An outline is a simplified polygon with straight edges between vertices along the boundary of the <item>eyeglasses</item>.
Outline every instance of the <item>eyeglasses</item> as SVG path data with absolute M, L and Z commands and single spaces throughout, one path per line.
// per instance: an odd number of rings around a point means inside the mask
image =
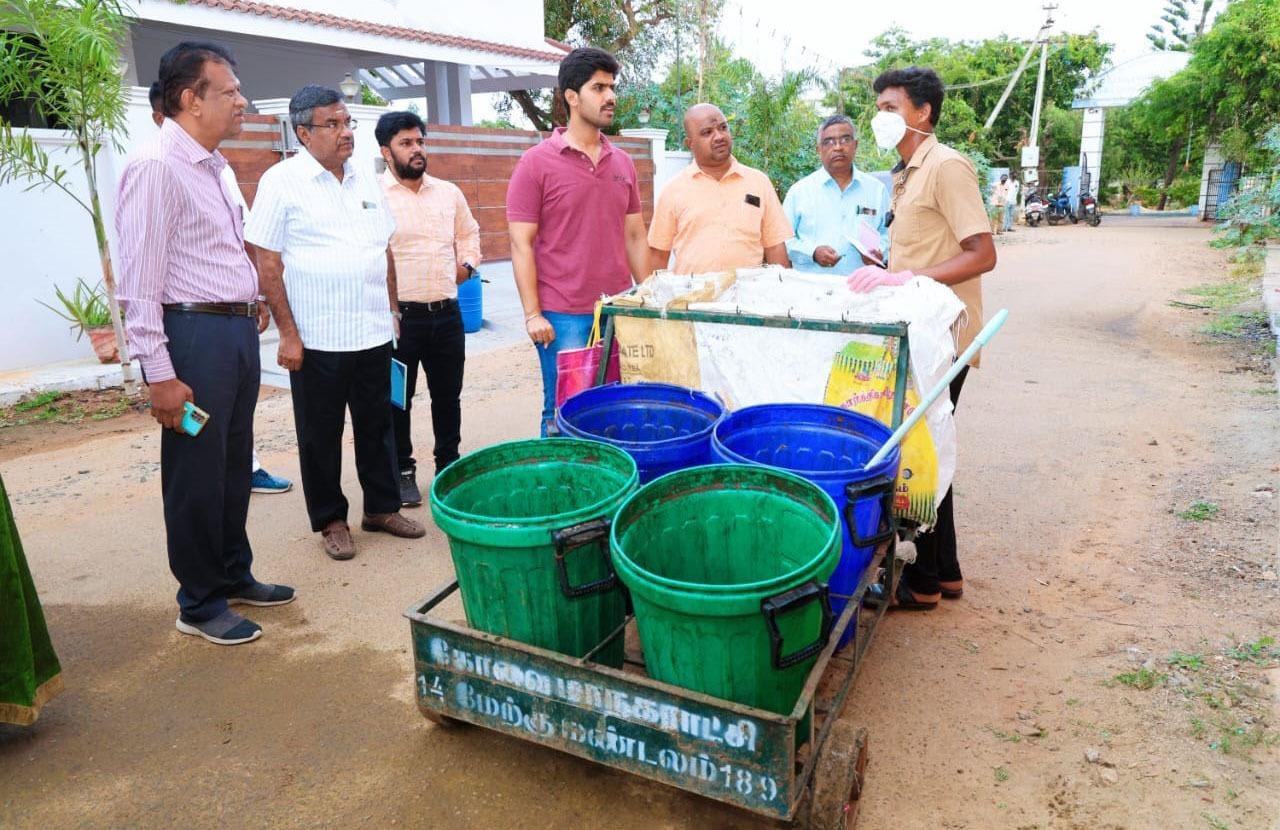
M 820 140 L 820 146 L 824 148 L 831 148 L 837 146 L 846 146 L 856 143 L 856 137 L 852 135 L 841 135 L 843 136 L 828 137 Z
M 349 118 L 342 122 L 332 121 L 321 124 L 307 123 L 301 124 L 300 126 L 316 129 L 329 129 L 338 130 L 344 128 L 348 128 L 353 131 L 357 129 L 359 122 L 355 119 Z

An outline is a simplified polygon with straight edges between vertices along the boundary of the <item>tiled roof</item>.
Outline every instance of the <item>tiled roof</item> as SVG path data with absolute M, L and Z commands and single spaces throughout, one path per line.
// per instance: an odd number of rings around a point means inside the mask
M 248 0 L 188 0 L 189 4 L 310 24 L 382 36 L 507 56 L 552 62 L 557 62 L 563 58 L 563 52 L 546 51 L 398 26 L 375 23 L 323 13 L 296 9 Z

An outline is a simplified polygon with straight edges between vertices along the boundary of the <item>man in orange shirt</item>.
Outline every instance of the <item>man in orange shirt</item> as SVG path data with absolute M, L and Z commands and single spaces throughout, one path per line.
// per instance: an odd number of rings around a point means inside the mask
M 657 202 L 648 236 L 651 269 L 666 269 L 672 248 L 677 253 L 673 269 L 678 273 L 704 273 L 759 266 L 763 262 L 791 267 L 784 244 L 795 235 L 768 175 L 738 162 L 732 155 L 732 137 L 725 117 L 717 107 L 705 103 L 692 106 L 684 115 L 685 141 L 695 160 L 665 186 Z
M 459 457 L 461 418 L 460 397 L 464 375 L 465 336 L 456 287 L 470 277 L 481 260 L 479 228 L 460 189 L 450 182 L 426 175 L 425 126 L 416 114 L 406 111 L 383 114 L 374 129 L 387 168 L 380 181 L 396 226 L 389 245 L 396 263 L 400 326 L 400 338 L 393 356 L 407 366 L 405 409 L 392 408 L 402 504 L 410 506 L 421 504 L 422 498 L 417 482 L 411 430 L 411 410 L 420 362 L 425 373 L 431 402 L 435 468 L 437 472 Z

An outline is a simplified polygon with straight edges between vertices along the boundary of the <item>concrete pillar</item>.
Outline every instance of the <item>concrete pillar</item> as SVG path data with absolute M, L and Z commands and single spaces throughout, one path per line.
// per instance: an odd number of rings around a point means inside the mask
M 447 64 L 447 77 L 450 94 L 449 107 L 449 124 L 471 126 L 473 122 L 471 110 L 471 87 L 470 66 L 455 64 Z
M 1105 108 L 1090 107 L 1085 110 L 1083 118 L 1081 144 L 1079 162 L 1082 172 L 1087 172 L 1089 179 L 1088 191 L 1096 197 L 1102 184 L 1101 167 L 1104 138 Z
M 425 65 L 424 76 L 425 80 L 427 104 L 427 115 L 426 120 L 428 124 L 450 124 L 451 93 L 449 79 L 449 64 L 436 61 L 427 61 Z

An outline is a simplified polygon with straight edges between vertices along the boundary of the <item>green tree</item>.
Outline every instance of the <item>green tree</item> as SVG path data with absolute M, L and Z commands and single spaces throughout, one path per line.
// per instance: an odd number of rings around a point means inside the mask
M 942 38 L 914 40 L 901 28 L 892 28 L 874 38 L 866 53 L 870 63 L 843 70 L 826 101 L 866 125 L 875 111 L 871 81 L 884 70 L 914 65 L 933 67 L 948 88 L 938 129 L 939 140 L 961 147 L 972 147 L 998 166 L 1016 164 L 1029 131 L 1034 104 L 1036 73 L 1030 70 L 1022 75 L 990 131 L 981 126 L 994 108 L 1027 48 L 1027 44 L 1004 35 L 980 41 L 952 41 Z M 1045 120 L 1056 110 L 1068 111 L 1078 89 L 1103 69 L 1112 47 L 1101 40 L 1096 30 L 1085 34 L 1058 35 L 1050 45 L 1046 70 Z M 1070 142 L 1062 141 L 1058 143 L 1065 153 Z M 1078 136 L 1074 152 L 1078 153 Z
M 0 100 L 25 100 L 48 121 L 71 132 L 88 189 L 83 199 L 71 186 L 67 169 L 56 163 L 26 130 L 17 130 L 7 121 L 0 118 L 0 182 L 29 182 L 29 188 L 57 188 L 87 212 L 92 221 L 111 318 L 117 339 L 126 391 L 134 392 L 134 381 L 118 303 L 107 234 L 99 194 L 99 153 L 109 143 L 118 148 L 126 133 L 126 110 L 119 45 L 127 35 L 127 19 L 118 0 L 8 0 L 0 6 Z
M 544 5 L 544 29 L 547 37 L 575 46 L 595 46 L 613 53 L 623 65 L 622 73 L 626 83 L 644 85 L 651 81 L 654 71 L 664 57 L 672 53 L 677 42 L 683 44 L 685 56 L 696 55 L 699 26 L 713 27 L 719 16 L 724 0 L 545 0 Z M 515 104 L 538 130 L 547 130 L 567 117 L 553 95 L 545 91 L 515 91 L 508 95 L 508 105 Z
M 778 78 L 767 78 L 747 59 L 733 56 L 728 48 L 713 40 L 709 46 L 703 81 L 705 101 L 717 105 L 724 113 L 734 135 L 734 155 L 742 162 L 766 172 L 781 195 L 792 183 L 817 167 L 816 128 L 821 119 L 814 104 L 803 97 L 816 83 L 816 75 L 810 70 L 787 72 Z M 673 64 L 662 82 L 627 87 L 619 97 L 616 121 L 619 127 L 637 125 L 640 109 L 650 110 L 649 126 L 668 130 L 668 148 L 683 149 L 683 110 L 696 102 L 696 68 L 692 62 Z
M 1191 42 L 1192 58 L 1181 72 L 1153 84 L 1125 113 L 1121 125 L 1128 135 L 1114 155 L 1139 155 L 1148 163 L 1161 167 L 1159 207 L 1164 206 L 1181 164 L 1185 167 L 1189 148 L 1199 152 L 1211 140 L 1220 142 L 1228 158 L 1265 165 L 1258 141 L 1273 123 L 1280 104 L 1280 0 L 1234 0 L 1225 7 L 1210 29 Z M 1117 135 L 1112 123 L 1108 124 L 1109 146 Z
M 1156 51 L 1188 51 L 1195 40 L 1203 34 L 1210 11 L 1214 4 L 1214 0 L 1169 0 L 1165 6 L 1159 22 L 1151 26 L 1151 30 L 1146 36 Z M 1191 23 L 1193 15 L 1199 14 L 1194 27 Z

